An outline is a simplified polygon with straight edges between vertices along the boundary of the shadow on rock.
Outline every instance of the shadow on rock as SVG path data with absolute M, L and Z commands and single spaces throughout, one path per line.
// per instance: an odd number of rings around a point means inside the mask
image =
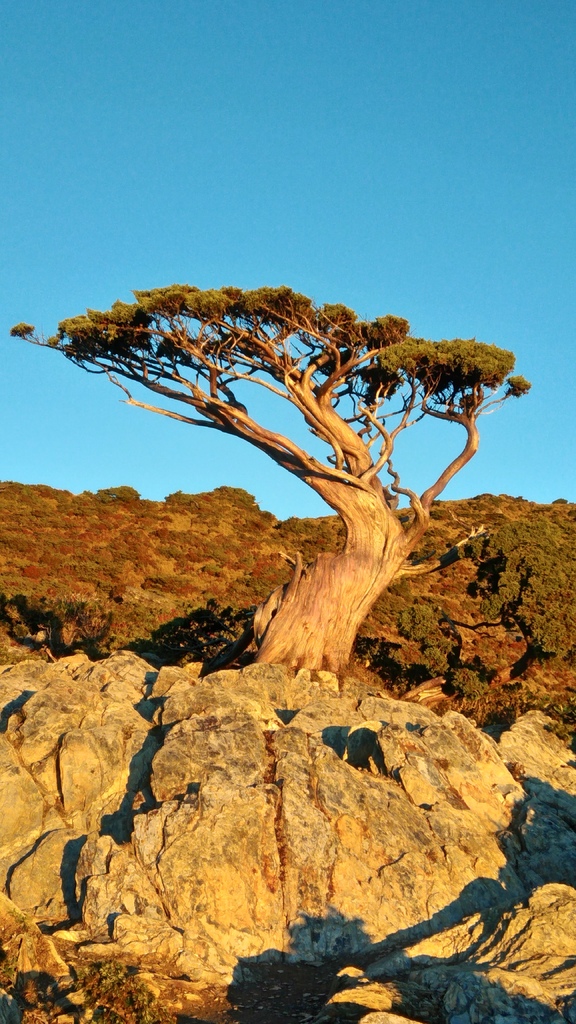
M 145 813 L 157 806 L 150 787 L 150 777 L 153 758 L 162 745 L 163 740 L 161 727 L 155 727 L 148 732 L 141 748 L 131 759 L 125 794 L 117 810 L 110 814 L 103 815 L 101 821 L 100 834 L 110 836 L 119 844 L 129 841 L 133 831 L 135 813 Z M 141 804 L 136 810 L 134 804 L 137 794 L 141 794 Z
M 507 860 L 500 879 L 478 878 L 464 886 L 458 898 L 422 922 L 400 930 L 378 943 L 370 942 L 362 919 L 349 919 L 332 909 L 323 918 L 304 915 L 290 927 L 288 951 L 268 950 L 260 956 L 239 959 L 228 997 L 231 1007 L 225 1020 L 242 1024 L 343 1021 L 388 1024 L 387 1013 L 420 1024 L 491 1024 L 502 1021 L 519 1024 L 576 1024 L 576 851 L 576 797 L 540 779 L 529 777 L 523 780 L 527 797 L 517 807 L 512 822 L 499 838 Z
M 85 835 L 66 842 L 63 851 L 60 872 L 63 900 L 68 912 L 69 921 L 78 921 L 81 917 L 81 910 L 80 903 L 77 897 L 76 872 L 81 851 L 86 841 Z
M 240 1024 L 270 1024 L 274 1021 L 310 1021 L 320 1012 L 330 993 L 335 973 L 357 953 L 371 944 L 361 919 L 349 919 L 331 908 L 325 916 L 302 915 L 289 929 L 288 951 L 268 950 L 259 956 L 242 958 L 238 962 L 227 996 L 231 1005 L 226 1020 Z

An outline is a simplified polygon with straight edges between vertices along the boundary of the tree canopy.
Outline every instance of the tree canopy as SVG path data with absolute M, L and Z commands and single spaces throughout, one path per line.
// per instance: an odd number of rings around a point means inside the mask
M 433 342 L 410 336 L 407 320 L 389 315 L 365 322 L 343 304 L 316 305 L 308 298 L 285 287 L 245 291 L 232 287 L 204 291 L 186 284 L 162 288 L 135 292 L 135 303 L 115 302 L 108 312 L 93 311 L 61 321 L 57 334 L 42 341 L 81 366 L 143 385 L 156 394 L 188 408 L 180 412 L 158 408 L 162 414 L 244 437 L 298 476 L 347 481 L 360 488 L 384 468 L 391 478 L 388 502 L 400 493 L 412 494 L 402 488 L 392 461 L 395 438 L 418 417 L 428 415 L 459 423 L 469 431 L 478 415 L 496 402 L 526 394 L 530 385 L 521 377 L 511 375 L 515 361 L 512 352 L 471 339 Z M 332 449 L 324 466 L 293 442 L 256 424 L 231 387 L 241 381 L 255 383 L 297 406 L 311 430 Z M 425 497 L 428 505 L 460 466 L 456 466 L 431 486 Z M 24 323 L 12 328 L 12 334 L 32 340 L 35 329 Z

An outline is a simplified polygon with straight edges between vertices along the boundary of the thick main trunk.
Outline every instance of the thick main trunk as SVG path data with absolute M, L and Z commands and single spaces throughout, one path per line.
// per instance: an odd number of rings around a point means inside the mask
M 377 491 L 373 494 L 347 487 L 340 499 L 331 502 L 344 520 L 347 530 L 347 538 L 343 551 L 338 554 L 321 554 L 308 567 L 297 566 L 293 578 L 280 594 L 274 595 L 260 620 L 255 622 L 256 637 L 259 647 L 256 661 L 283 664 L 293 669 L 304 667 L 339 672 L 348 664 L 359 627 L 380 595 L 393 578 L 407 555 L 407 541 L 400 525 Z

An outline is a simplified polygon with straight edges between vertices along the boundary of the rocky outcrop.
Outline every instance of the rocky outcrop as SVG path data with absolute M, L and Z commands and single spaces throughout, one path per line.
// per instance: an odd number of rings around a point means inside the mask
M 576 943 L 576 763 L 539 713 L 528 714 L 496 742 L 453 711 L 442 717 L 418 705 L 339 688 L 334 675 L 301 671 L 294 679 L 281 667 L 256 665 L 199 679 L 194 668 L 156 670 L 133 654 L 121 652 L 95 665 L 80 655 L 49 665 L 29 661 L 0 673 L 1 877 L 6 895 L 27 918 L 53 931 L 58 956 L 118 957 L 203 984 L 249 981 L 258 965 L 282 959 L 318 963 L 332 959 L 344 967 L 321 1019 L 361 1019 L 371 1024 L 394 1018 L 462 1024 L 507 1019 L 528 999 L 534 1015 L 517 1019 L 576 1022 L 574 955 Z
M 420 1020 L 441 1020 L 451 1024 L 473 1024 L 485 1021 L 528 1022 L 532 1024 L 557 1024 L 576 1020 L 576 959 L 576 890 L 558 883 L 539 887 L 526 901 L 503 911 L 496 908 L 470 916 L 456 925 L 370 961 L 363 971 L 352 966 L 341 970 L 335 986 L 336 990 L 318 1019 L 318 1023 L 336 1020 L 356 1020 L 363 1011 L 396 1011 L 407 1015 L 418 1011 Z M 364 1022 L 376 1024 L 376 1012 L 374 1017 L 361 1015 Z

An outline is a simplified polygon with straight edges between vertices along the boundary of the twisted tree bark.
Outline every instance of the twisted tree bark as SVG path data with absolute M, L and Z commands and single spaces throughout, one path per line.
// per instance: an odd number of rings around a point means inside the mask
M 294 670 L 303 667 L 329 670 L 338 673 L 348 664 L 358 629 L 377 600 L 403 564 L 411 546 L 399 522 L 385 503 L 376 486 L 372 492 L 343 486 L 338 497 L 331 493 L 331 504 L 344 520 L 347 534 L 343 551 L 337 554 L 320 553 L 310 565 L 304 566 L 298 558 L 291 581 L 284 587 L 274 592 L 257 613 L 254 624 L 255 639 L 258 645 L 257 662 L 283 663 Z

